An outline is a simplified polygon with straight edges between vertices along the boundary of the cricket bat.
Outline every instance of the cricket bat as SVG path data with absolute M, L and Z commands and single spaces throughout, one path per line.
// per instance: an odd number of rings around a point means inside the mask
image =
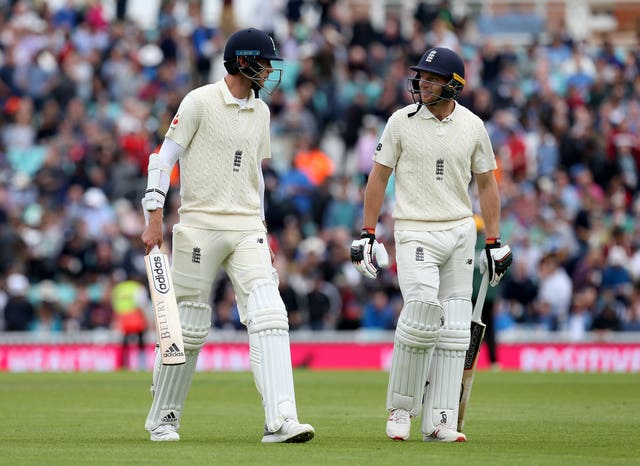
M 150 293 L 154 311 L 159 348 L 163 365 L 177 365 L 185 363 L 184 346 L 180 321 L 167 255 L 161 252 L 156 245 L 145 258 L 145 262 Z
M 488 286 L 489 276 L 487 271 L 483 275 L 477 297 L 473 309 L 470 333 L 470 343 L 469 348 L 466 353 L 464 366 L 458 416 L 457 430 L 461 433 L 464 426 L 464 418 L 466 409 L 470 396 L 477 362 L 481 345 L 484 337 L 486 326 L 481 320 L 482 314 L 482 310 L 486 296 Z

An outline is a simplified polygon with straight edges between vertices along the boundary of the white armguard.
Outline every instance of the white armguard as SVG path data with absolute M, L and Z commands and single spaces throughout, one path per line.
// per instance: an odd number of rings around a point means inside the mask
M 265 221 L 265 213 L 264 196 L 265 188 L 264 175 L 262 169 L 260 161 L 259 164 L 258 169 L 259 181 L 259 192 L 261 204 L 261 220 Z
M 170 176 L 172 168 L 162 162 L 158 154 L 153 153 L 149 157 L 148 171 L 147 188 L 142 203 L 143 206 L 146 211 L 152 211 L 164 206 L 166 195 L 168 191 L 170 183 Z

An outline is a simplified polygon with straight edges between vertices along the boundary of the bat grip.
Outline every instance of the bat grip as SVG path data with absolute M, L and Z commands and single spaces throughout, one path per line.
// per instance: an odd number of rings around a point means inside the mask
M 161 252 L 157 244 L 149 251 L 149 254 L 159 254 Z
M 472 316 L 472 321 L 481 322 L 482 310 L 486 296 L 487 290 L 488 289 L 489 275 L 487 270 L 483 275 L 474 306 Z

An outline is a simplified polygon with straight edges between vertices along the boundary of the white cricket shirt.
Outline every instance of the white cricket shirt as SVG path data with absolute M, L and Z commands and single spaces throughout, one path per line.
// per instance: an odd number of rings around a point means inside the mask
M 259 180 L 260 160 L 271 157 L 269 125 L 270 113 L 267 105 L 251 93 L 245 106 L 241 106 L 231 94 L 224 80 L 192 90 L 185 96 L 165 136 L 186 149 L 180 157 L 180 185 L 181 205 L 178 211 L 181 224 L 200 228 L 220 230 L 265 230 L 261 217 L 261 202 L 259 190 Z
M 483 173 L 496 168 L 495 158 L 488 134 L 481 119 L 456 101 L 454 111 L 441 122 L 425 106 L 410 119 L 407 115 L 415 110 L 415 105 L 410 105 L 396 111 L 388 120 L 374 155 L 374 161 L 395 169 L 395 191 L 396 201 L 393 214 L 396 230 L 430 231 L 447 229 L 457 226 L 473 215 L 468 189 L 473 173 Z

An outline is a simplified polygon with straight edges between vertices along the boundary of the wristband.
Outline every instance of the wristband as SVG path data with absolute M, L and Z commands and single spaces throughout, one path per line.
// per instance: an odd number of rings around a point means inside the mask
M 371 235 L 375 235 L 375 228 L 371 228 L 363 227 L 362 229 L 362 233 L 370 234 Z
M 500 237 L 498 236 L 496 237 L 487 237 L 485 241 L 485 244 L 489 245 L 500 244 Z

